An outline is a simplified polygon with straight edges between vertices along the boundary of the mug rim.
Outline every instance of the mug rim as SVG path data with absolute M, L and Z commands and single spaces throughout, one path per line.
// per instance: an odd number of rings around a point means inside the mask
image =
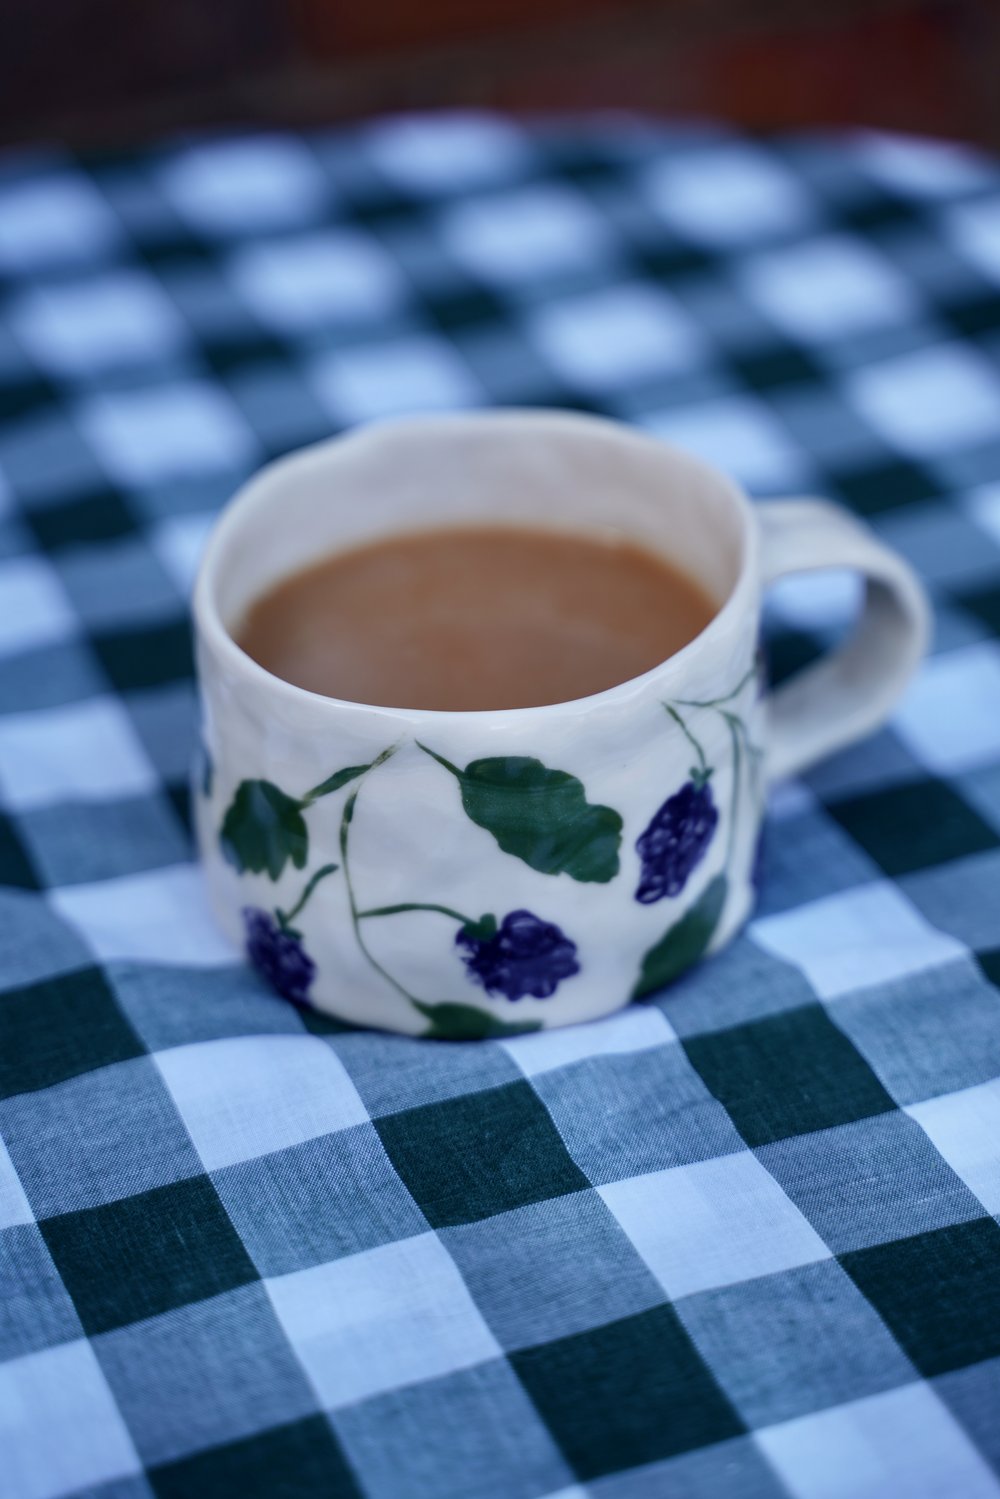
M 215 520 L 198 568 L 191 605 L 196 631 L 230 669 L 263 692 L 269 692 L 291 704 L 341 715 L 348 711 L 430 722 L 479 722 L 548 716 L 578 709 L 596 709 L 630 696 L 669 667 L 680 671 L 725 632 L 750 601 L 758 549 L 758 535 L 750 499 L 732 477 L 680 447 L 613 419 L 563 409 L 504 407 L 478 411 L 422 414 L 378 420 L 305 446 L 262 465 L 236 490 Z M 216 582 L 226 547 L 248 518 L 280 500 L 280 487 L 296 478 L 296 472 L 324 464 L 347 446 L 372 442 L 387 431 L 434 430 L 445 439 L 450 429 L 491 428 L 505 424 L 548 428 L 556 435 L 583 430 L 609 441 L 637 445 L 661 460 L 680 462 L 727 498 L 739 531 L 740 562 L 736 580 L 706 626 L 678 650 L 640 674 L 592 694 L 547 704 L 495 709 L 438 709 L 408 708 L 338 698 L 303 688 L 269 671 L 243 649 L 223 621 L 216 602 Z

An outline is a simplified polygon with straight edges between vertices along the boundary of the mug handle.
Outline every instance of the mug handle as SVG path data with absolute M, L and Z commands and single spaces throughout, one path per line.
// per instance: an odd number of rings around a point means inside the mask
M 797 774 L 818 760 L 868 734 L 886 719 L 928 646 L 931 614 L 925 593 L 910 567 L 846 510 L 828 501 L 809 499 L 761 501 L 755 506 L 762 532 L 762 583 L 765 588 L 789 573 L 846 567 L 860 572 L 866 581 L 865 603 L 858 624 L 843 647 L 798 674 L 770 695 L 768 748 L 765 766 L 769 782 Z

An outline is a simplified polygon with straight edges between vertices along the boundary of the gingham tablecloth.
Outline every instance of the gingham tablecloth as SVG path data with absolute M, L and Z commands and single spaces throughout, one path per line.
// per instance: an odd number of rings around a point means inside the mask
M 186 141 L 122 158 L 14 157 L 3 164 L 0 197 L 0 1493 L 4 1499 L 273 1499 L 998 1499 L 1000 1490 L 1000 785 L 1000 172 L 970 155 L 883 138 L 750 140 L 611 119 L 530 128 L 480 117 L 388 122 L 343 133 Z M 662 998 L 596 1025 L 496 1043 L 445 1046 L 346 1030 L 272 998 L 211 927 L 192 859 L 184 789 L 196 722 L 185 597 L 210 516 L 246 473 L 271 455 L 386 412 L 495 403 L 573 405 L 614 415 L 703 451 L 760 493 L 819 492 L 850 503 L 920 568 L 938 606 L 935 651 L 889 729 L 776 796 L 760 911 L 741 939 Z M 776 596 L 774 657 L 783 671 L 825 642 L 850 601 L 850 584 L 836 577 Z

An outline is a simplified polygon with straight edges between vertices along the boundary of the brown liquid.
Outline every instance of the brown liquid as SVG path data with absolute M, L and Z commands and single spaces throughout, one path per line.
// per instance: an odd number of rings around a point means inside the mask
M 639 675 L 679 650 L 707 625 L 717 607 L 698 583 L 649 550 L 620 539 L 513 527 L 457 527 L 402 535 L 329 556 L 285 579 L 253 604 L 236 635 L 243 649 L 270 672 L 310 691 L 348 700 L 404 708 L 472 710 L 535 706 L 587 696 Z

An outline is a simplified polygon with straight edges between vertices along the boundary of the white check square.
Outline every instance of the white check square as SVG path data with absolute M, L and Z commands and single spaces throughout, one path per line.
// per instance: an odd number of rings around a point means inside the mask
M 327 183 L 319 165 L 304 144 L 280 136 L 215 141 L 194 146 L 172 158 L 161 171 L 160 182 L 167 199 L 195 229 L 213 235 L 262 232 L 315 220 L 323 210 L 328 194 Z
M 176 865 L 136 875 L 52 890 L 47 898 L 60 916 L 83 938 L 96 958 L 105 962 L 119 959 L 199 967 L 228 966 L 238 961 L 237 951 L 223 938 L 210 917 L 201 872 L 195 865 Z
M 961 1495 L 963 1499 L 999 1499 L 1000 1485 L 972 1444 L 929 1385 L 916 1383 L 756 1431 L 754 1438 L 794 1499 L 889 1499 L 934 1499 Z
M 799 452 L 788 440 L 766 406 L 752 399 L 734 396 L 701 403 L 697 406 L 646 415 L 640 421 L 641 426 L 663 440 L 674 443 L 719 466 L 751 490 L 773 491 L 800 481 L 803 476 L 803 463 Z
M 801 969 L 818 997 L 825 1000 L 931 968 L 966 955 L 965 946 L 930 926 L 896 886 L 884 880 L 812 901 L 783 913 L 753 921 L 748 932 L 757 945 Z
M 1000 1135 L 1000 1078 L 976 1086 L 909 1106 L 906 1110 L 925 1132 L 937 1150 L 983 1204 L 989 1214 L 1000 1214 L 1000 1157 L 997 1146 Z
M 849 399 L 883 439 L 908 454 L 926 458 L 942 455 L 957 447 L 995 440 L 1000 429 L 1000 381 L 992 364 L 974 349 L 952 344 L 923 349 L 861 368 L 846 376 L 843 382 Z
M 829 1258 L 831 1251 L 765 1168 L 749 1151 L 651 1173 L 598 1188 L 601 1196 L 637 1250 L 672 1299 L 774 1273 Z
M 646 174 L 645 187 L 650 203 L 668 225 L 679 234 L 707 245 L 722 247 L 734 246 L 802 228 L 813 217 L 810 204 L 793 176 L 753 146 L 726 143 L 678 157 L 669 155 Z
M 946 220 L 946 229 L 953 244 L 978 270 L 993 281 L 1000 281 L 1000 197 L 991 197 L 960 205 L 952 209 Z
M 1000 545 L 1000 484 L 991 484 L 971 491 L 959 501 L 967 517 L 989 535 L 993 541 Z
M 858 616 L 862 600 L 862 584 L 858 574 L 841 569 L 828 569 L 815 572 L 786 576 L 767 590 L 766 610 L 798 628 L 820 632 L 844 625 Z
M 815 794 L 805 782 L 796 780 L 783 780 L 776 782 L 768 796 L 767 811 L 768 818 L 777 822 L 794 819 L 816 812 L 818 803 Z
M 677 1041 L 676 1033 L 664 1014 L 656 1006 L 631 1006 L 605 1019 L 586 1024 L 554 1028 L 500 1043 L 526 1076 L 531 1077 L 589 1058 L 632 1053 L 651 1049 Z
M 500 1348 L 475 1305 L 456 1266 L 436 1234 L 424 1234 L 264 1282 L 280 1322 L 310 1379 L 322 1406 L 329 1410 L 355 1403 L 376 1394 L 465 1369 L 500 1356 Z
M 0 1138 L 0 1230 L 17 1225 L 34 1223 L 34 1215 L 4 1142 Z
M 109 800 L 152 791 L 157 784 L 155 773 L 123 707 L 115 699 L 103 698 L 63 707 L 0 717 L 0 798 L 12 809 L 20 811 L 70 800 Z
M 471 373 L 447 344 L 428 337 L 413 336 L 386 343 L 333 352 L 314 361 L 310 373 L 316 396 L 337 422 L 360 422 L 396 414 L 470 407 L 479 404 L 482 395 Z
M 894 730 L 923 765 L 931 771 L 946 775 L 960 773 L 1000 756 L 1000 644 L 986 640 L 927 658 L 896 712 L 893 722 Z
M 528 321 L 532 339 L 560 376 L 581 387 L 598 392 L 613 391 L 631 383 L 685 371 L 701 363 L 705 352 L 693 324 L 669 295 L 651 286 L 623 285 L 615 288 L 571 297 L 540 308 Z
M 607 232 L 603 221 L 581 196 L 568 188 L 553 185 L 466 201 L 444 210 L 440 225 L 442 242 L 460 264 L 483 278 L 503 284 L 521 282 L 586 268 L 602 257 L 607 249 Z
M 39 556 L 28 555 L 0 562 L 0 657 L 24 652 L 39 646 L 69 639 L 77 633 L 77 618 L 54 570 Z
M 844 236 L 832 235 L 759 254 L 745 264 L 740 277 L 750 297 L 780 329 L 796 338 L 820 342 L 862 334 L 915 318 L 919 310 L 909 283 L 894 270 L 890 262 L 859 241 Z
M 410 115 L 387 119 L 367 128 L 363 138 L 371 160 L 385 176 L 405 190 L 420 194 L 457 193 L 507 180 L 521 169 L 527 155 L 525 137 L 513 123 L 485 114 L 455 111 L 444 115 Z
M 242 1037 L 181 1046 L 157 1053 L 154 1059 L 207 1171 L 249 1160 L 368 1121 L 369 1115 L 341 1061 L 323 1040 L 314 1036 L 272 1035 Z
M 90 377 L 109 367 L 151 364 L 175 354 L 189 343 L 189 333 L 177 310 L 153 278 L 135 271 L 121 271 L 69 285 L 42 285 L 25 292 L 10 305 L 9 315 L 12 327 L 31 356 L 45 370 L 62 377 Z
M 121 226 L 103 197 L 86 177 L 66 172 L 13 184 L 0 188 L 0 269 L 15 272 L 36 271 L 43 266 L 60 267 L 90 261 L 110 252 L 123 238 Z
M 216 518 L 213 513 L 170 516 L 156 526 L 151 533 L 151 541 L 163 566 L 183 597 L 187 598 L 192 591 L 202 554 Z
M 82 1339 L 34 1353 L 0 1366 L 0 1492 L 12 1499 L 53 1499 L 66 1493 L 97 1489 L 98 1485 L 142 1472 L 138 1456 L 90 1343 Z
M 944 198 L 984 186 L 997 178 L 995 166 L 969 148 L 955 144 L 900 135 L 871 133 L 860 142 L 860 160 L 873 177 L 894 190 L 916 198 Z
M 229 261 L 229 277 L 248 306 L 264 325 L 280 333 L 304 332 L 330 321 L 376 320 L 391 313 L 403 301 L 403 283 L 391 260 L 374 240 L 359 231 L 345 230 L 319 232 L 252 244 L 234 252 Z
M 236 406 L 217 385 L 195 380 L 175 384 L 95 395 L 79 402 L 78 417 L 81 428 L 111 476 L 126 485 L 152 485 L 224 472 L 245 466 L 258 455 L 257 440 Z

